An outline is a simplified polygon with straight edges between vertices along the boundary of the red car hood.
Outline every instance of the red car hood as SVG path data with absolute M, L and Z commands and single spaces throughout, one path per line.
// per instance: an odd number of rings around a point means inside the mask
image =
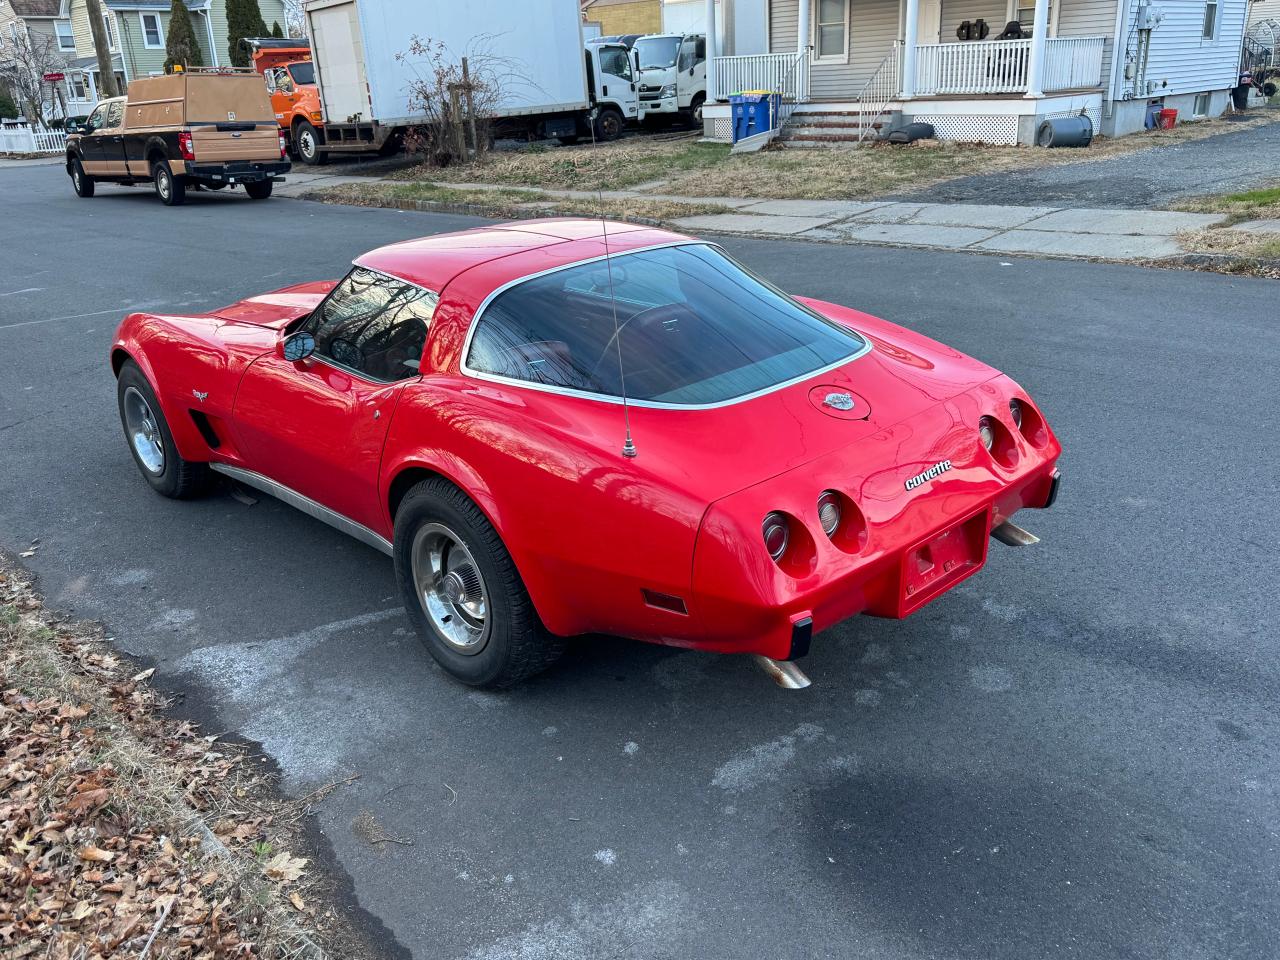
M 294 285 L 243 300 L 213 311 L 213 315 L 228 321 L 278 329 L 292 321 L 313 311 L 319 303 L 335 285 L 335 281 L 320 281 Z
M 998 371 L 951 348 L 893 324 L 833 304 L 806 300 L 814 309 L 857 330 L 872 342 L 873 350 L 830 371 L 746 401 L 698 411 L 631 407 L 632 433 L 640 454 L 636 465 L 664 472 L 669 480 L 705 502 L 711 502 L 885 431 L 890 427 L 998 376 Z M 613 417 L 596 420 L 596 429 L 620 447 L 622 438 L 621 411 L 616 408 Z M 846 396 L 854 402 L 851 410 L 841 410 Z

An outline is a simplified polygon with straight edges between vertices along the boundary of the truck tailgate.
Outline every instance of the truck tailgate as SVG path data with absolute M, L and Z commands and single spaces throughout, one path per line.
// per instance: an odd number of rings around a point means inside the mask
M 232 129 L 232 125 L 227 124 L 225 129 L 219 129 L 222 125 L 199 126 L 192 129 L 192 147 L 198 164 L 241 160 L 266 161 L 280 160 L 279 134 L 274 124 L 270 126 L 262 125 L 249 129 Z

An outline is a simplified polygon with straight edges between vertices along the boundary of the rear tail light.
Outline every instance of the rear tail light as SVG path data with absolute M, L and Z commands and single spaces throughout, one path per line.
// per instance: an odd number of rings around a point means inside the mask
M 785 554 L 790 541 L 789 526 L 786 516 L 778 512 L 772 512 L 765 517 L 762 524 L 762 533 L 765 545 L 770 555 L 775 562 L 780 561 Z
M 818 514 L 821 527 L 828 538 L 833 538 L 839 528 L 841 520 L 841 509 L 839 496 L 835 491 L 827 490 L 820 495 L 817 502 Z
M 280 159 L 285 159 L 287 155 L 287 150 L 288 142 L 284 134 L 280 134 L 279 137 Z
M 993 448 L 996 439 L 994 423 L 990 417 L 983 416 L 979 421 L 978 430 L 980 437 L 985 449 L 990 452 Z
M 196 160 L 193 146 L 191 131 L 180 131 L 178 137 L 178 143 L 180 152 L 184 161 L 192 161 Z

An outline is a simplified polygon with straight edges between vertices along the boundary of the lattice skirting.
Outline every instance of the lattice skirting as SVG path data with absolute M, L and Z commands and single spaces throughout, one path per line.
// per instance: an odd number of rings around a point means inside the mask
M 918 122 L 925 122 L 933 125 L 937 139 L 962 142 L 1014 145 L 1018 142 L 1018 117 L 1014 115 L 942 115 L 914 114 L 911 119 Z
M 733 132 L 733 122 L 731 117 L 718 117 L 709 119 L 704 130 L 704 135 L 715 140 L 731 141 Z

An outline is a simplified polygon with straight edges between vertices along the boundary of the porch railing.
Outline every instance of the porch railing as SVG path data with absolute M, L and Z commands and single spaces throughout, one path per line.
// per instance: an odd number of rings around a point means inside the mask
M 713 98 L 724 102 L 732 94 L 740 91 L 761 89 L 782 93 L 784 102 L 805 102 L 809 95 L 809 59 L 807 52 L 716 57 L 713 66 L 714 85 Z
M 1044 84 L 1045 92 L 1095 87 L 1101 84 L 1102 64 L 1106 37 L 1089 37 L 1049 38 L 1046 42 L 1046 54 Z
M 25 123 L 7 123 L 0 126 L 0 153 L 58 153 L 66 149 L 66 133 L 35 128 Z
M 1018 93 L 1027 91 L 1032 39 L 918 45 L 917 49 L 916 92 L 920 96 Z M 1103 37 L 1047 38 L 1044 80 L 1044 92 L 1093 87 L 1101 83 L 1102 58 L 1105 41 Z

